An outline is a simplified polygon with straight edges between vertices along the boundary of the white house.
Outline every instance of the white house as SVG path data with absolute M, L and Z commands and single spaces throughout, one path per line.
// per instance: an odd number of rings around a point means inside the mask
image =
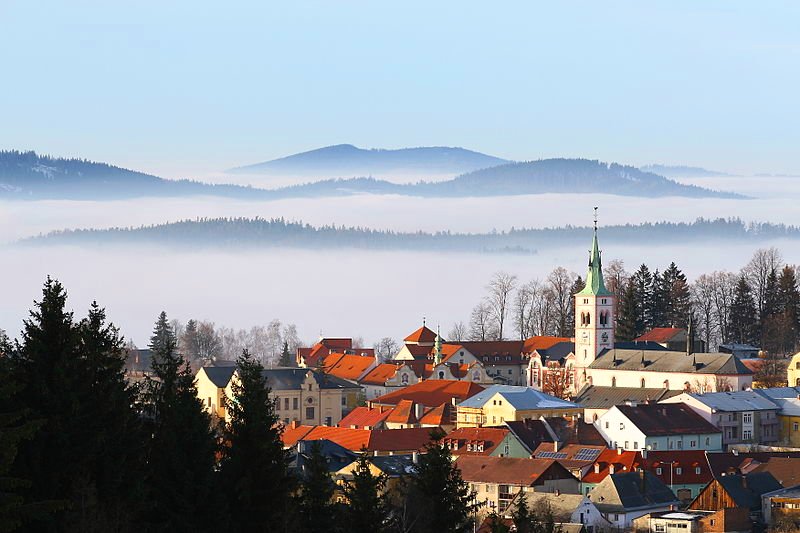
M 593 424 L 604 438 L 610 448 L 621 448 L 625 450 L 698 450 L 719 451 L 723 449 L 721 431 L 685 404 L 667 404 L 618 405 L 611 408 Z

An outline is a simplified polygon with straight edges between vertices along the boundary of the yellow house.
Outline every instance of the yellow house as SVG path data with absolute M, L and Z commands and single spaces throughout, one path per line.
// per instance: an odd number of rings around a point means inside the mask
M 368 457 L 370 473 L 375 476 L 382 475 L 387 475 L 387 481 L 383 491 L 393 493 L 399 483 L 401 478 L 413 472 L 414 467 L 418 462 L 419 454 L 416 452 L 412 454 L 407 454 L 372 456 Z M 336 481 L 340 484 L 353 479 L 353 473 L 357 467 L 358 461 L 354 461 L 337 471 L 335 475 Z
M 304 368 L 276 368 L 263 370 L 275 404 L 275 410 L 280 420 L 286 424 L 293 422 L 309 425 L 324 425 L 331 426 L 337 424 L 349 410 L 356 406 L 362 388 L 358 385 L 335 376 L 327 375 L 320 371 Z M 198 394 L 208 412 L 215 418 L 228 418 L 224 406 L 224 398 L 233 396 L 232 384 L 236 377 L 236 367 L 202 367 L 196 375 L 196 383 Z
M 780 440 L 781 444 L 791 447 L 800 447 L 800 399 L 796 398 L 775 398 L 771 400 L 781 408 L 778 414 L 778 418 L 780 422 Z
M 788 365 L 787 370 L 787 384 L 791 387 L 800 386 L 800 352 L 797 352 L 791 359 Z
M 518 421 L 548 417 L 580 416 L 583 411 L 579 405 L 547 394 L 529 387 L 502 385 L 495 385 L 484 390 L 457 405 L 457 427 L 477 427 L 502 425 L 505 421 Z

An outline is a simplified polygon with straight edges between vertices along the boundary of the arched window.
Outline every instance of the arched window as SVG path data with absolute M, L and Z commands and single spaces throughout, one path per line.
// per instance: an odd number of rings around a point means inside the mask
M 641 388 L 645 388 L 645 378 L 641 378 L 640 384 Z
M 586 324 L 587 326 L 591 324 L 591 322 L 590 313 L 586 313 Z
M 444 379 L 444 373 L 443 371 L 439 371 L 438 373 L 439 379 Z
M 593 416 L 593 422 L 596 422 L 598 420 L 598 416 L 597 413 L 594 413 Z
M 403 374 L 401 377 L 401 383 L 405 385 L 407 385 L 409 381 L 408 375 L 407 374 Z
M 480 371 L 476 370 L 473 374 L 473 381 L 480 381 Z
M 616 387 L 616 377 L 612 377 L 611 386 L 612 387 Z

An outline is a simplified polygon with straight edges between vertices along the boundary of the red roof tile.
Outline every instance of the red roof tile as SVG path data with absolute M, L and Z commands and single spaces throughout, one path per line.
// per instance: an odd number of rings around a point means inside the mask
M 456 456 L 467 455 L 490 455 L 510 432 L 507 428 L 460 428 L 454 430 L 443 437 L 442 442 L 451 449 L 452 455 Z
M 419 421 L 420 424 L 432 426 L 452 425 L 454 418 L 454 408 L 451 403 L 444 403 L 444 404 L 428 409 Z
M 666 343 L 679 334 L 685 331 L 685 330 L 681 328 L 661 327 L 654 328 L 637 338 L 633 341 L 650 341 L 658 343 Z
M 523 353 L 531 353 L 536 350 L 545 350 L 560 342 L 572 342 L 573 338 L 565 337 L 541 336 L 536 336 L 528 338 L 524 341 L 523 348 Z
M 666 484 L 705 484 L 712 480 L 714 476 L 709 464 L 705 451 L 695 450 L 671 450 L 669 451 L 647 451 L 647 457 L 641 459 L 641 467 L 653 474 Z M 657 468 L 661 468 L 661 474 L 657 473 Z M 680 466 L 680 473 L 677 471 Z
M 469 482 L 505 484 L 519 486 L 533 486 L 540 477 L 550 478 L 550 475 L 545 475 L 552 469 L 554 479 L 569 479 L 573 477 L 566 469 L 551 459 L 536 459 L 501 457 L 474 455 L 462 455 L 456 459 L 455 463 L 460 470 L 464 480 Z
M 397 372 L 398 364 L 384 363 L 374 368 L 360 380 L 360 383 L 372 385 L 383 385 L 386 381 L 394 376 Z
M 418 329 L 405 338 L 403 342 L 410 343 L 433 343 L 437 336 L 435 332 L 425 326 Z
M 611 473 L 612 465 L 614 474 L 635 471 L 641 460 L 640 452 L 632 451 L 624 451 L 606 449 L 599 455 L 594 464 L 583 477 L 581 481 L 587 483 L 598 483 Z
M 427 407 L 437 406 L 446 403 L 450 403 L 454 398 L 458 403 L 484 390 L 482 386 L 468 381 L 446 380 L 427 380 L 387 394 L 373 400 L 369 403 L 376 405 L 395 405 L 404 399 L 408 399 Z
M 354 381 L 363 375 L 375 362 L 374 357 L 336 353 L 329 355 L 324 359 L 323 366 L 325 372 L 343 379 Z
M 401 400 L 391 411 L 391 413 L 386 420 L 386 422 L 400 424 L 417 424 L 417 419 L 415 413 L 415 403 L 410 400 Z
M 414 428 L 391 430 L 371 430 L 321 426 L 299 426 L 295 428 L 287 428 L 282 437 L 284 447 L 294 446 L 299 440 L 316 440 L 327 439 L 343 447 L 357 452 L 365 448 L 369 451 L 388 452 L 403 452 L 421 450 L 431 439 L 431 428 Z
M 368 408 L 370 407 L 356 407 L 337 424 L 338 427 L 352 428 L 357 429 L 374 428 L 380 424 L 391 414 L 392 408 L 384 407 Z

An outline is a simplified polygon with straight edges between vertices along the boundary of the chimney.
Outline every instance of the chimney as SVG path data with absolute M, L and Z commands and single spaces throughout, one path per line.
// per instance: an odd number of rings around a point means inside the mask
M 741 476 L 742 486 L 743 489 L 747 489 L 748 487 L 747 480 L 747 476 L 746 474 L 742 474 Z
M 620 455 L 620 457 L 623 453 L 623 449 L 622 448 L 618 448 L 617 451 L 618 451 L 618 455 Z
M 648 450 L 645 448 L 646 449 L 642 449 L 641 454 L 642 459 L 647 459 Z
M 424 412 L 424 406 L 418 403 L 414 403 L 415 412 L 415 416 L 418 422 L 422 417 Z
M 614 463 L 610 463 L 609 466 L 609 474 L 612 474 L 612 476 L 615 472 L 615 465 Z
M 600 465 L 597 461 L 594 465 L 594 473 L 600 473 Z
M 640 485 L 640 492 L 643 494 L 647 493 L 646 492 L 646 473 L 643 469 L 639 471 Z
M 419 462 L 419 453 L 418 451 L 414 451 L 412 454 L 412 460 L 413 464 L 418 464 Z
M 298 425 L 297 422 L 297 420 L 292 420 L 289 427 L 292 429 L 296 429 Z

